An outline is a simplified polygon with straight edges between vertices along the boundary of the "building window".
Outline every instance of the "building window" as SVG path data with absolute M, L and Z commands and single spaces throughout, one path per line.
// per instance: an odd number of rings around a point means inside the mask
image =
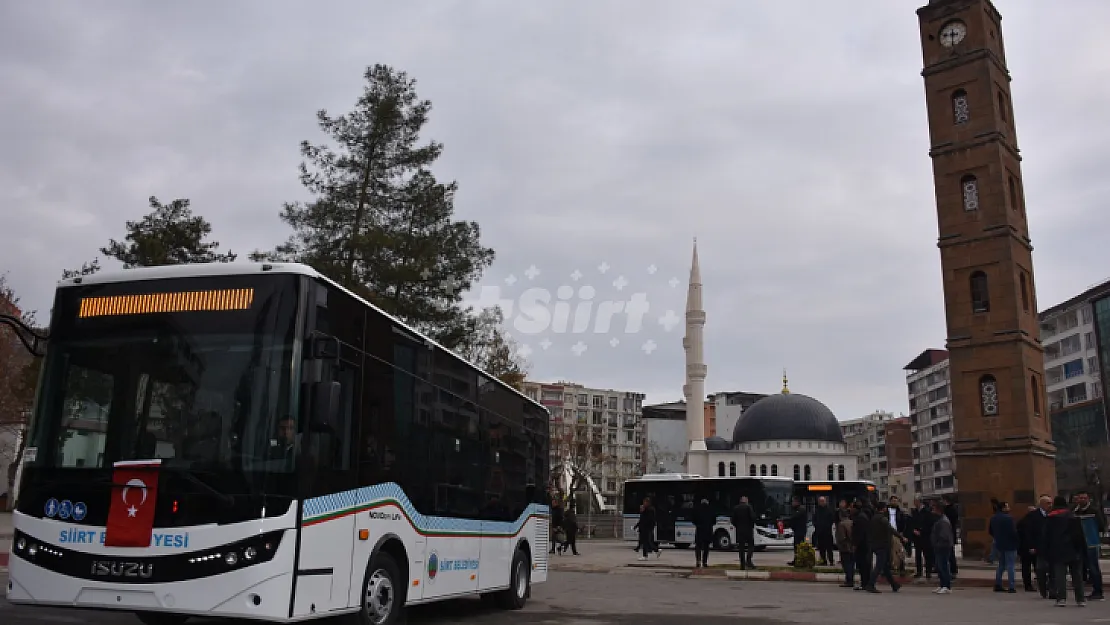
M 832 464 L 828 464 L 830 465 L 827 465 L 827 479 L 831 481 L 832 480 L 834 479 L 834 468 Z
M 969 174 L 964 176 L 961 180 L 961 185 L 964 210 L 968 212 L 976 211 L 980 208 L 977 180 L 975 176 Z
M 725 470 L 725 463 L 723 462 L 719 462 L 718 465 L 718 475 L 722 477 L 726 475 Z
M 958 125 L 967 123 L 970 119 L 970 115 L 968 97 L 965 90 L 959 89 L 952 94 L 952 102 L 954 119 L 954 123 Z
M 737 477 L 737 466 L 736 462 L 730 462 L 729 467 L 729 477 Z
M 843 465 L 841 465 L 837 467 L 837 472 L 838 474 L 837 479 L 841 481 L 845 481 L 845 469 Z
M 804 481 L 808 481 L 812 479 L 812 474 L 810 465 L 804 465 Z
M 990 375 L 985 375 L 980 378 L 981 407 L 983 416 L 997 416 L 999 408 L 999 398 L 996 379 Z
M 981 271 L 974 271 L 970 277 L 970 285 L 972 304 L 972 310 L 976 313 L 989 312 L 990 308 L 989 303 L 989 297 L 988 282 L 986 274 Z
M 801 469 L 800 465 L 795 464 L 793 467 L 793 478 L 796 482 L 801 480 Z
M 768 469 L 767 465 L 764 464 L 760 466 L 760 476 L 767 476 L 768 474 Z
M 1030 383 L 1032 394 L 1032 402 L 1034 414 L 1039 416 L 1041 412 L 1041 402 L 1039 385 L 1036 375 L 1030 375 Z
M 1030 301 L 1028 283 L 1027 277 L 1024 271 L 1020 271 L 1019 279 L 1020 283 L 1021 299 L 1024 312 L 1029 313 L 1030 311 Z
M 773 464 L 772 466 L 771 464 L 771 476 L 778 476 L 778 471 L 777 464 Z
M 755 464 L 751 464 L 749 468 L 749 475 L 752 476 L 757 476 L 757 468 Z

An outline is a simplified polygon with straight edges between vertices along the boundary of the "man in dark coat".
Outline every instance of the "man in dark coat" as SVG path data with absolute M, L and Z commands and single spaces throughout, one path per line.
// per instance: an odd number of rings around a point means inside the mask
M 852 528 L 852 544 L 854 551 L 854 558 L 855 566 L 859 574 L 860 583 L 856 590 L 864 590 L 867 586 L 871 576 L 873 560 L 868 537 L 868 527 L 872 518 L 863 504 L 858 502 L 853 506 L 854 514 Z
M 836 516 L 828 505 L 825 497 L 819 497 L 813 517 L 814 532 L 813 537 L 813 544 L 820 558 L 820 566 L 828 566 L 835 564 L 833 553 L 833 533 L 837 520 Z
M 655 546 L 655 531 L 657 519 L 655 509 L 650 498 L 645 498 L 642 505 L 639 519 L 634 528 L 639 532 L 639 540 L 642 551 L 642 555 L 639 560 L 646 560 L 649 554 L 654 551 L 657 558 L 661 555 Z
M 734 507 L 731 513 L 730 521 L 736 531 L 736 540 L 739 551 L 741 569 L 754 568 L 753 558 L 754 550 L 754 531 L 756 520 L 754 511 L 748 502 L 748 497 L 741 497 L 740 503 Z
M 876 584 L 880 576 L 886 576 L 893 591 L 897 592 L 901 586 L 894 578 L 891 563 L 891 548 L 893 539 L 905 540 L 895 527 L 891 525 L 886 502 L 879 502 L 878 509 L 868 524 L 867 529 L 868 539 L 874 559 L 874 565 L 866 589 L 870 593 L 879 593 Z
M 1070 573 L 1076 604 L 1082 606 L 1087 603 L 1084 592 L 1082 571 L 1083 552 L 1086 548 L 1086 541 L 1081 522 L 1068 507 L 1066 498 L 1057 495 L 1053 502 L 1053 509 L 1048 515 L 1046 522 L 1044 547 L 1054 570 L 1056 597 L 1056 606 L 1066 606 L 1067 588 L 1067 577 Z
M 915 578 L 923 577 L 930 579 L 935 567 L 934 558 L 935 551 L 931 539 L 933 526 L 937 519 L 929 506 L 923 503 L 920 497 L 915 497 L 914 508 L 911 513 L 910 524 L 912 531 L 912 541 L 914 545 L 915 569 Z
M 1039 575 L 1036 565 L 1038 545 L 1044 526 L 1045 516 L 1037 506 L 1030 506 L 1017 524 L 1017 528 L 1019 540 L 1018 555 L 1020 559 L 1022 583 L 1025 591 L 1030 592 L 1034 591 L 1034 579 L 1041 580 L 1034 576 Z
M 564 515 L 561 499 L 555 496 L 551 503 L 551 514 L 550 525 L 551 545 L 549 553 L 554 554 L 560 545 L 557 539 L 557 533 L 556 528 L 562 529 L 563 525 Z
M 708 499 L 702 499 L 694 510 L 692 519 L 695 527 L 695 554 L 696 560 L 695 567 L 708 567 L 707 559 L 710 546 L 713 540 L 714 528 L 716 521 L 716 515 L 710 506 Z
M 808 531 L 808 513 L 798 497 L 794 497 L 792 502 L 793 510 L 788 523 L 793 535 L 793 543 L 795 558 L 797 553 L 798 547 L 805 542 Z M 794 566 L 796 560 L 792 559 L 787 565 Z

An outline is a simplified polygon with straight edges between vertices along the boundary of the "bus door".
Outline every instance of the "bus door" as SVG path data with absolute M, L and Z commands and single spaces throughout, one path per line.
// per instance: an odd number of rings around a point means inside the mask
M 672 488 L 661 488 L 655 503 L 657 516 L 656 540 L 661 543 L 674 542 L 676 537 L 675 530 L 676 517 L 679 510 L 680 504 L 675 495 Z

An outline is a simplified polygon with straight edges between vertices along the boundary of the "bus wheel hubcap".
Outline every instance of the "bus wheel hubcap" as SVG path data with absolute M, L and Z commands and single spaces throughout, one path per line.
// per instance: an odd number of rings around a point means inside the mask
M 394 595 L 392 583 L 386 574 L 380 570 L 373 573 L 368 584 L 365 601 L 366 607 L 372 622 L 376 624 L 384 622 L 391 612 L 394 599 Z
M 517 567 L 517 591 L 518 597 L 522 598 L 525 597 L 527 590 L 527 574 L 525 568 L 524 563 L 519 563 Z

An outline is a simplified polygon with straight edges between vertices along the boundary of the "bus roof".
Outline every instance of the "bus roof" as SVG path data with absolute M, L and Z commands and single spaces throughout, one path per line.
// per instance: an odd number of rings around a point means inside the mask
M 144 267 L 103 272 L 64 279 L 58 282 L 57 289 L 93 285 L 179 278 L 264 274 L 296 274 L 318 279 L 349 295 L 389 319 L 428 344 L 434 345 L 528 402 L 542 409 L 550 415 L 550 411 L 544 405 L 477 367 L 455 352 L 439 344 L 430 338 L 309 266 L 301 263 L 214 262 Z
M 671 474 L 646 474 L 639 477 L 629 479 L 624 483 L 635 482 L 664 481 L 720 480 L 765 480 L 770 481 L 793 482 L 792 478 L 782 476 L 703 476 L 696 474 L 673 473 Z

